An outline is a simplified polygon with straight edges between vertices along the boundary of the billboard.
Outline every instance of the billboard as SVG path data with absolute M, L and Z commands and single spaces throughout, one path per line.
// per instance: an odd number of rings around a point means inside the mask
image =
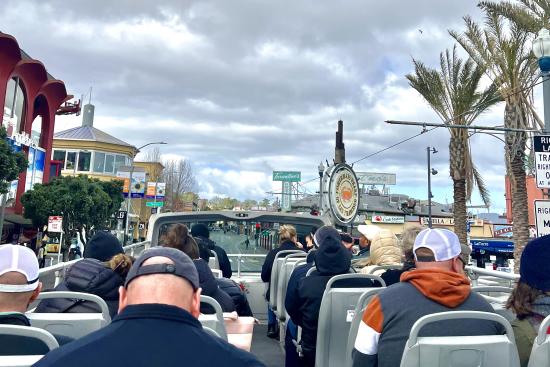
M 129 187 L 131 186 L 131 198 L 144 198 L 145 194 L 146 184 L 146 173 L 142 172 L 134 171 L 132 174 L 132 182 L 129 181 L 130 173 L 129 171 L 123 171 L 119 170 L 117 173 L 118 178 L 124 179 L 124 184 L 123 191 L 124 197 L 128 196 Z
M 273 171 L 273 181 L 277 181 L 296 182 L 300 182 L 301 180 L 301 172 L 297 171 Z
M 163 200 L 165 196 L 165 191 L 166 183 L 160 182 L 147 182 L 147 189 L 145 197 L 150 199 Z
M 390 173 L 363 172 L 355 172 L 360 185 L 396 185 L 396 174 Z

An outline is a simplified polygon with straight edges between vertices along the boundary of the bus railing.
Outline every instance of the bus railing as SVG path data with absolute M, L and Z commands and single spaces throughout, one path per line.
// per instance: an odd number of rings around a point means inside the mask
M 237 277 L 241 277 L 241 260 L 244 258 L 265 258 L 267 254 L 227 254 L 228 258 L 236 258 L 237 260 Z M 255 272 L 259 272 L 262 270 L 257 270 L 259 271 L 252 271 Z
M 58 285 L 63 279 L 67 271 L 72 265 L 81 260 L 82 259 L 78 259 L 60 263 L 47 267 L 43 268 L 39 270 L 39 277 L 47 276 L 51 274 L 55 275 L 54 287 Z M 123 247 L 125 253 L 133 257 L 137 256 L 137 255 L 150 246 L 150 241 L 146 241 L 128 245 Z
M 471 281 L 473 286 L 483 285 L 492 278 L 496 278 L 495 280 L 501 283 L 503 283 L 510 287 L 514 287 L 515 283 L 519 280 L 520 276 L 519 274 L 511 273 L 500 271 L 485 269 L 473 266 L 467 266 L 466 270 Z M 483 277 L 483 279 L 479 278 Z

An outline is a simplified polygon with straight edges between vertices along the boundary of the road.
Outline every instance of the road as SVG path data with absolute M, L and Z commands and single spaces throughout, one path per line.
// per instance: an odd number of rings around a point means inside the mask
M 225 235 L 223 231 L 212 231 L 210 234 L 210 238 L 219 246 L 225 249 L 228 255 L 247 254 L 266 255 L 268 251 L 260 247 L 255 247 L 255 241 L 253 237 L 250 238 L 250 243 L 247 249 L 245 241 L 247 236 L 243 235 L 239 235 L 234 232 L 226 232 Z M 265 258 L 263 257 L 245 257 L 241 258 L 241 272 L 251 271 L 258 272 L 260 271 Z M 235 273 L 237 270 L 237 257 L 230 256 L 230 260 L 232 265 L 232 269 Z

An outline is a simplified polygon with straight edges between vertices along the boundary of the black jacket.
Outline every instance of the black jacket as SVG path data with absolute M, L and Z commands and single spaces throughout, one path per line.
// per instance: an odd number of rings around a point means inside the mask
M 264 263 L 262 267 L 261 277 L 262 281 L 268 283 L 268 288 L 266 294 L 266 298 L 269 302 L 270 296 L 270 287 L 269 283 L 270 283 L 273 264 L 276 256 L 280 251 L 291 250 L 300 250 L 293 241 L 285 241 L 276 248 L 272 249 L 267 255 L 265 259 Z
M 239 316 L 248 316 L 252 317 L 253 315 L 249 304 L 246 295 L 237 283 L 230 279 L 224 278 L 216 279 L 219 286 L 221 290 L 226 292 L 233 300 L 234 305 L 237 312 Z
M 225 312 L 231 312 L 235 311 L 235 306 L 232 298 L 224 291 L 219 288 L 217 281 L 207 263 L 202 259 L 198 259 L 194 261 L 199 277 L 200 286 L 202 289 L 202 295 L 208 296 L 215 299 L 220 305 L 224 313 Z M 208 304 L 201 304 L 201 312 L 209 314 L 215 312 Z
M 96 295 L 100 297 L 106 302 L 112 318 L 117 314 L 119 301 L 119 294 L 118 290 L 125 280 L 98 260 L 89 258 L 77 262 L 68 270 L 63 282 L 53 289 L 53 291 L 68 291 L 88 293 Z M 40 302 L 35 312 L 44 313 L 77 313 L 100 312 L 99 307 L 93 302 L 61 298 L 59 299 L 47 299 Z
M 302 327 L 302 345 L 304 352 L 315 353 L 319 312 L 324 291 L 329 280 L 335 275 L 348 273 L 351 263 L 351 254 L 341 243 L 339 237 L 334 236 L 334 241 L 329 240 L 321 244 L 315 255 L 315 265 L 317 270 L 308 276 L 299 280 L 297 290 L 293 285 L 287 295 L 285 302 L 286 308 L 293 322 L 297 325 Z M 349 279 L 336 283 L 335 287 L 371 287 L 375 285 L 370 279 Z M 292 292 L 292 287 L 296 290 Z
M 51 352 L 34 365 L 38 367 L 52 366 L 107 367 L 111 366 L 122 367 L 130 366 L 134 367 L 159 366 L 167 367 L 184 365 L 188 367 L 218 366 L 231 367 L 264 366 L 252 354 L 236 348 L 219 338 L 212 336 L 203 330 L 199 321 L 186 311 L 177 307 L 159 304 L 129 305 L 107 326 L 67 345 Z
M 224 249 L 219 246 L 217 246 L 215 242 L 207 238 L 199 236 L 194 237 L 196 241 L 199 246 L 199 249 L 204 248 L 215 252 L 218 258 L 220 269 L 222 271 L 223 277 L 227 278 L 231 278 L 232 274 L 231 264 L 227 255 Z M 208 258 L 204 258 L 201 250 L 201 258 L 208 262 L 210 254 L 208 254 Z

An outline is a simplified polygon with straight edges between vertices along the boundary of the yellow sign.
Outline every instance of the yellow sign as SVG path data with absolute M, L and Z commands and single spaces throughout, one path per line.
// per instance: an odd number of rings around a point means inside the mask
M 55 253 L 55 254 L 59 253 L 59 246 L 61 246 L 57 243 L 50 243 L 46 245 L 46 253 Z

